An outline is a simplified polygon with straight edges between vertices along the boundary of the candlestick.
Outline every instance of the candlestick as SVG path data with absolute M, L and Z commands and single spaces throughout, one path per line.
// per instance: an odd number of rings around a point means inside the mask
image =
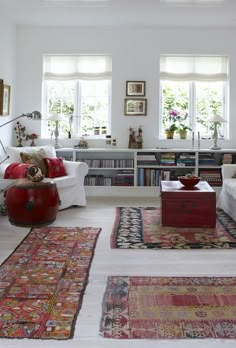
M 192 133 L 192 148 L 194 148 L 194 130 Z

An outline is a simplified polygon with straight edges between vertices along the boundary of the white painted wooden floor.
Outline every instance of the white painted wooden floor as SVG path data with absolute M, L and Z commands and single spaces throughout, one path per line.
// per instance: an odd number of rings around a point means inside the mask
M 94 257 L 90 271 L 89 283 L 86 289 L 81 310 L 77 319 L 74 338 L 66 341 L 17 339 L 0 339 L 0 347 L 35 348 L 45 347 L 50 348 L 59 348 L 63 347 L 72 348 L 142 348 L 162 347 L 167 348 L 201 348 L 236 347 L 236 340 L 119 340 L 105 339 L 100 336 L 99 329 L 102 307 L 102 301 L 108 275 L 138 275 L 161 276 L 232 276 L 236 276 L 236 250 L 140 250 L 120 250 L 110 249 L 110 236 L 115 216 L 115 206 L 160 206 L 157 198 L 114 198 L 108 197 L 100 198 L 90 197 L 86 207 L 80 208 L 76 207 L 67 209 L 58 213 L 57 219 L 53 225 L 58 226 L 89 226 L 102 228 L 97 244 Z M 7 217 L 0 216 L 0 263 L 4 260 L 15 248 L 29 231 L 29 229 L 10 225 Z

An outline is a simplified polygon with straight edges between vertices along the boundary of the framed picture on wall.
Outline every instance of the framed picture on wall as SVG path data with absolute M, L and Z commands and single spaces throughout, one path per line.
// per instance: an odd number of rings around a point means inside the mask
M 126 81 L 126 96 L 145 96 L 145 81 Z
M 3 95 L 4 83 L 3 79 L 0 79 L 0 116 L 3 116 Z
M 124 114 L 127 116 L 146 116 L 147 114 L 147 99 L 143 98 L 125 98 L 124 105 Z
M 10 93 L 11 89 L 9 85 L 4 85 L 3 90 L 3 100 L 2 115 L 5 116 L 9 115 L 10 111 Z

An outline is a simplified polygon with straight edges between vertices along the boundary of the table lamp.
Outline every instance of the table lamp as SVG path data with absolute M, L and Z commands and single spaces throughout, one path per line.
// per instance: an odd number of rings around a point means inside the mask
M 212 116 L 208 118 L 208 121 L 214 123 L 214 131 L 213 133 L 214 145 L 210 146 L 210 149 L 215 150 L 219 150 L 222 148 L 218 146 L 218 131 L 217 126 L 218 128 L 219 123 L 224 122 L 226 122 L 220 115 L 214 114 Z
M 62 146 L 58 143 L 59 131 L 59 122 L 64 121 L 65 121 L 65 119 L 63 115 L 61 114 L 53 113 L 48 119 L 48 120 L 56 122 L 55 123 L 55 128 L 54 132 L 55 138 L 55 142 L 54 147 L 57 148 L 61 148 Z

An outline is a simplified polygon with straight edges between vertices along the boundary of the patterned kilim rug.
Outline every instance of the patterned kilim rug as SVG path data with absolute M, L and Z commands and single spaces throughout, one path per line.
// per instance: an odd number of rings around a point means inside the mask
M 73 227 L 69 228 L 61 227 L 45 227 L 33 229 L 15 250 L 4 262 L 0 268 L 0 338 L 17 338 L 66 339 L 72 338 L 77 315 L 80 309 L 84 292 L 88 281 L 89 270 L 100 229 L 88 227 L 84 228 Z
M 221 210 L 217 210 L 217 215 L 216 228 L 197 228 L 163 227 L 160 222 L 160 208 L 148 207 L 144 208 L 140 207 L 118 207 L 116 210 L 116 217 L 111 237 L 111 248 L 134 249 L 187 249 L 232 248 L 236 248 L 236 223 L 227 215 Z
M 105 293 L 103 305 L 103 313 L 101 323 L 101 332 L 104 337 L 119 339 L 148 338 L 153 339 L 172 339 L 209 338 L 236 339 L 236 277 L 162 277 L 110 276 L 108 280 L 107 288 Z

